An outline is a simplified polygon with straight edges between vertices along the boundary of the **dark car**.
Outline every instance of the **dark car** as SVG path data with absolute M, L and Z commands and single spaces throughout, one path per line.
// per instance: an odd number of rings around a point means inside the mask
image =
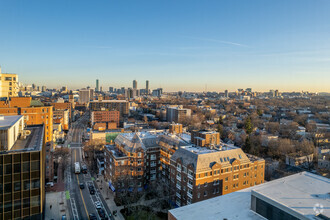
M 90 213 L 89 215 L 89 219 L 92 220 L 97 220 L 97 218 L 94 213 Z
M 105 212 L 103 209 L 99 209 L 98 212 L 98 213 L 100 217 L 100 218 L 105 219 L 107 219 Z
M 80 189 L 84 189 L 85 187 L 83 183 L 80 183 L 79 185 Z

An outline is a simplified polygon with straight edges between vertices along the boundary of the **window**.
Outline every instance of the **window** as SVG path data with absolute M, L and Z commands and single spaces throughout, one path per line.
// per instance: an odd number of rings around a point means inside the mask
M 229 190 L 228 189 L 228 186 L 225 186 L 225 191 Z
M 209 176 L 208 175 L 207 171 L 205 174 L 205 177 Z
M 156 155 L 155 154 L 151 154 L 150 156 L 150 160 L 156 160 Z
M 12 183 L 8 183 L 4 185 L 4 193 L 11 193 L 12 191 Z
M 14 191 L 20 191 L 21 189 L 21 182 L 15 182 L 14 185 Z
M 5 174 L 11 174 L 12 172 L 12 164 L 9 164 L 5 165 Z
M 207 196 L 207 191 L 204 191 L 204 197 Z
M 227 178 L 226 176 L 225 181 L 228 182 L 228 177 Z
M 198 192 L 197 197 L 200 198 L 200 193 L 199 194 Z
M 32 183 L 32 188 L 39 188 L 40 186 L 40 180 L 39 179 L 36 179 L 31 181 Z
M 14 164 L 14 173 L 20 173 L 21 171 L 21 164 Z
M 39 206 L 40 204 L 40 200 L 39 196 L 34 196 L 36 197 L 31 197 L 31 204 L 32 208 L 34 206 Z
M 223 159 L 221 157 L 220 159 L 221 163 L 223 163 Z
M 140 152 L 138 152 L 138 157 L 142 157 L 142 153 Z
M 30 181 L 28 180 L 29 181 L 24 181 L 23 186 L 25 191 L 26 190 L 30 190 Z

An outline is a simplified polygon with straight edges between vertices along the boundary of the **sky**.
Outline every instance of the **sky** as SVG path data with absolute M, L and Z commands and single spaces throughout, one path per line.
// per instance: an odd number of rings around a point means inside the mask
M 99 79 L 104 91 L 110 86 L 117 87 L 131 87 L 134 79 L 138 80 L 138 88 L 145 88 L 145 80 L 149 80 L 151 89 L 161 87 L 166 91 L 214 91 L 221 92 L 225 90 L 234 91 L 239 88 L 251 88 L 255 91 L 268 91 L 273 88 L 282 91 L 297 91 L 330 92 L 330 0 L 278 0 L 274 1 L 254 0 L 135 0 L 100 0 L 96 1 L 70 0 L 43 1 L 27 0 L 0 0 L 0 64 L 3 72 L 15 73 L 19 74 L 19 81 L 25 84 L 35 84 L 52 88 L 58 88 L 65 85 L 73 89 L 89 86 L 95 87 L 95 80 Z

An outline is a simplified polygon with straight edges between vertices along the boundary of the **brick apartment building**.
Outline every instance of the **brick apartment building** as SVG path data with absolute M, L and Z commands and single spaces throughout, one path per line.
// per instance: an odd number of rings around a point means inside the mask
M 69 130 L 70 112 L 68 109 L 62 109 L 58 110 L 53 110 L 53 121 L 59 122 L 59 120 L 62 126 L 63 130 L 67 131 Z
M 91 122 L 93 129 L 97 130 L 101 130 L 98 128 L 103 127 L 105 128 L 103 129 L 116 129 L 119 127 L 120 113 L 119 111 L 93 111 L 91 114 Z
M 177 134 L 181 134 L 183 132 L 183 128 L 182 124 L 176 123 L 177 124 L 172 123 L 171 125 L 170 123 L 169 129 L 169 133 Z
M 73 121 L 72 120 L 72 118 L 73 104 L 70 102 L 65 102 L 59 103 L 61 102 L 57 102 L 55 103 L 51 103 L 51 104 L 53 107 L 54 112 L 56 110 L 68 110 L 69 114 L 69 122 Z
M 106 178 L 109 182 L 109 187 L 114 191 L 142 191 L 144 186 L 154 183 L 160 184 L 162 181 L 166 187 L 167 185 L 170 192 L 171 199 L 177 206 L 181 206 L 226 194 L 255 185 L 259 184 L 264 182 L 264 178 L 265 160 L 246 154 L 239 148 L 229 145 L 220 144 L 216 146 L 204 147 L 192 145 L 178 135 L 168 133 L 161 131 L 145 131 L 147 132 L 127 133 L 119 134 L 115 140 L 115 145 L 106 146 L 105 171 Z
M 214 146 L 218 146 L 220 143 L 220 134 L 219 132 L 211 131 L 206 131 L 202 130 L 204 131 L 193 131 L 191 134 L 191 143 L 197 146 L 206 147 Z
M 171 158 L 170 188 L 172 189 L 172 201 L 178 206 L 182 206 L 229 193 L 252 186 L 263 183 L 264 179 L 265 162 L 263 159 L 247 155 L 239 148 L 231 146 L 221 146 L 217 149 L 213 149 L 205 147 L 191 146 L 186 146 L 178 149 Z
M 90 110 L 93 111 L 101 111 L 105 110 L 112 111 L 119 111 L 120 113 L 120 120 L 123 120 L 123 118 L 127 117 L 129 113 L 129 102 L 125 100 L 102 100 L 100 101 L 94 101 L 90 102 Z
M 110 188 L 119 192 L 127 190 L 130 191 L 142 191 L 144 186 L 152 181 L 156 180 L 159 167 L 159 147 L 156 142 L 157 138 L 155 134 L 145 132 L 137 133 L 125 133 L 119 134 L 115 140 L 115 145 L 106 146 L 105 173 L 106 179 L 108 179 Z

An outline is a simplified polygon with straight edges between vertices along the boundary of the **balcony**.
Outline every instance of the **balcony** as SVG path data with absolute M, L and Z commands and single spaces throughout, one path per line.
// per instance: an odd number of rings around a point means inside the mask
M 193 198 L 193 195 L 191 193 L 187 192 L 187 196 L 191 199 Z
M 181 199 L 181 197 L 180 192 L 179 194 L 177 191 L 176 196 Z
M 187 183 L 188 188 L 193 189 L 193 185 L 188 183 L 188 185 Z
M 192 180 L 193 180 L 193 174 L 192 176 L 189 172 L 188 174 L 188 178 Z
M 181 172 L 181 168 L 177 167 L 177 171 L 180 172 Z
M 180 207 L 181 205 L 179 201 L 176 201 L 176 205 Z
M 177 189 L 181 190 L 181 185 L 177 183 L 176 185 Z
M 176 177 L 178 181 L 181 181 L 181 176 L 179 176 L 177 175 Z

